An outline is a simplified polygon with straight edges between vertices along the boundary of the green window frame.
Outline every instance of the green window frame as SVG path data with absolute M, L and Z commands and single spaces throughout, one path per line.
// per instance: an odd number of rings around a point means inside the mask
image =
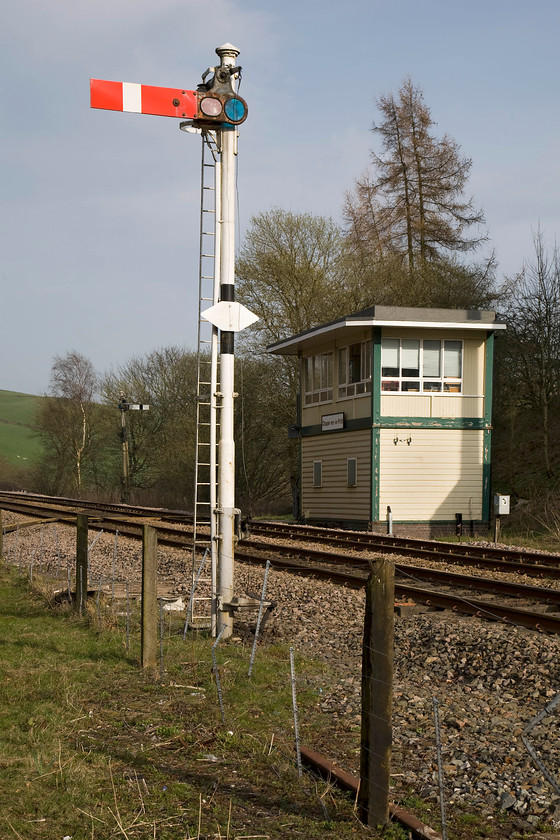
M 453 394 L 462 393 L 463 373 L 463 341 L 452 339 L 410 339 L 385 337 L 381 339 L 381 393 L 430 393 Z

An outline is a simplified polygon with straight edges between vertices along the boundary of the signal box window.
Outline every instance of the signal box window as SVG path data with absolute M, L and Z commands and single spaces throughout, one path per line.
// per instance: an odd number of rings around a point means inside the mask
M 322 486 L 322 461 L 313 461 L 313 487 L 318 488 Z
M 386 392 L 409 392 L 426 393 L 430 392 L 451 393 L 462 393 L 462 341 L 452 340 L 427 340 L 384 338 L 381 343 L 381 366 L 382 370 L 381 391 Z
M 304 368 L 304 404 L 309 405 L 332 401 L 333 397 L 333 352 L 303 358 Z
M 357 396 L 362 394 L 371 393 L 372 385 L 372 341 L 369 340 L 338 349 L 338 398 Z

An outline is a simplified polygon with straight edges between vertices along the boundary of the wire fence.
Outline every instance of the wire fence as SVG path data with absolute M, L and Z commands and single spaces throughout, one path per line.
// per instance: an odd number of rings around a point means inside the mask
M 19 526 L 10 531 L 5 524 L 3 537 L 4 559 L 34 586 L 39 585 L 41 578 L 47 578 L 54 598 L 72 602 L 75 591 L 94 593 L 78 606 L 78 614 L 89 616 L 99 631 L 115 631 L 123 634 L 127 655 L 136 657 L 140 646 L 141 628 L 140 589 L 137 579 L 123 580 L 119 572 L 123 552 L 130 550 L 122 546 L 117 531 L 107 549 L 109 536 L 105 533 L 104 552 L 109 550 L 111 573 L 92 573 L 97 567 L 94 554 L 101 546 L 102 529 L 91 535 L 88 547 L 88 582 L 87 591 L 83 581 L 76 581 L 76 560 L 74 551 L 64 549 L 58 525 L 40 525 L 39 545 L 35 537 L 31 540 Z M 540 772 L 542 782 L 548 785 L 556 796 L 560 795 L 560 784 L 557 767 L 550 764 L 545 753 L 547 734 L 553 733 L 552 722 L 560 707 L 560 686 L 549 688 L 557 693 L 528 721 L 520 738 L 535 768 Z M 434 783 L 440 803 L 443 840 L 447 833 L 445 798 L 453 788 L 454 780 L 445 778 L 445 755 L 452 758 L 455 747 L 441 737 L 438 698 L 432 696 L 433 726 L 426 722 L 423 739 L 431 741 L 434 771 Z M 185 579 L 191 586 L 184 624 L 185 609 L 169 609 L 177 599 L 159 597 L 155 606 L 159 637 L 159 679 L 163 682 L 166 677 L 166 638 L 185 638 L 189 627 L 189 608 L 193 595 L 192 581 L 186 570 Z M 292 647 L 290 647 L 290 669 L 285 676 L 291 693 L 297 773 L 301 776 L 300 725 L 297 698 L 298 685 L 306 686 L 307 674 L 296 675 Z M 211 649 L 217 703 L 223 725 L 229 718 L 227 689 L 222 686 L 219 657 L 222 632 Z M 263 575 L 263 588 L 246 675 L 251 676 L 255 657 L 269 570 L 268 565 Z M 537 748 L 529 737 L 540 726 L 544 728 Z M 394 661 L 395 666 L 406 670 L 406 663 L 397 651 Z M 486 617 L 503 623 L 503 619 L 488 610 Z M 367 647 L 375 656 L 387 656 L 386 652 Z M 420 582 L 411 571 L 405 575 L 414 582 Z M 426 696 L 425 703 L 427 714 L 430 700 Z M 513 628 L 516 622 L 508 622 Z

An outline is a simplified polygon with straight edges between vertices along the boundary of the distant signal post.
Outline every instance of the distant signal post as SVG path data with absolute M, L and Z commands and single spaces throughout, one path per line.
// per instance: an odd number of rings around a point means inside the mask
M 146 85 L 98 80 L 90 80 L 91 107 L 124 112 L 174 117 L 203 132 L 215 132 L 221 159 L 220 201 L 222 218 L 215 220 L 215 236 L 220 239 L 220 293 L 218 302 L 203 313 L 204 317 L 220 331 L 220 429 L 218 471 L 218 505 L 219 527 L 215 538 L 218 543 L 218 592 L 211 595 L 217 600 L 218 631 L 226 639 L 233 631 L 234 593 L 235 502 L 235 460 L 233 419 L 234 391 L 234 335 L 258 319 L 255 315 L 234 300 L 235 200 L 235 143 L 237 126 L 244 122 L 248 113 L 247 103 L 234 91 L 233 80 L 240 77 L 241 67 L 235 65 L 240 51 L 229 43 L 215 49 L 221 64 L 206 70 L 196 91 L 179 88 L 165 88 Z
M 149 405 L 143 404 L 132 404 L 127 401 L 123 393 L 120 396 L 119 408 L 121 412 L 121 431 L 122 453 L 122 483 L 121 502 L 125 504 L 130 504 L 130 466 L 128 440 L 128 434 L 125 417 L 125 412 L 129 410 L 134 410 L 145 411 L 149 410 Z

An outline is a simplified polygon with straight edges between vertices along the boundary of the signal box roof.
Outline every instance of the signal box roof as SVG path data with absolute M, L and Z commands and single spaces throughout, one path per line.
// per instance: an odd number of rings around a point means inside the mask
M 337 338 L 348 333 L 348 329 L 378 326 L 439 329 L 447 331 L 462 330 L 475 330 L 487 332 L 506 329 L 506 325 L 495 320 L 495 312 L 487 310 L 420 308 L 406 307 L 378 306 L 374 305 L 363 310 L 304 331 L 296 335 L 268 345 L 268 352 L 281 355 L 295 355 L 310 345 L 316 344 L 320 338 Z

